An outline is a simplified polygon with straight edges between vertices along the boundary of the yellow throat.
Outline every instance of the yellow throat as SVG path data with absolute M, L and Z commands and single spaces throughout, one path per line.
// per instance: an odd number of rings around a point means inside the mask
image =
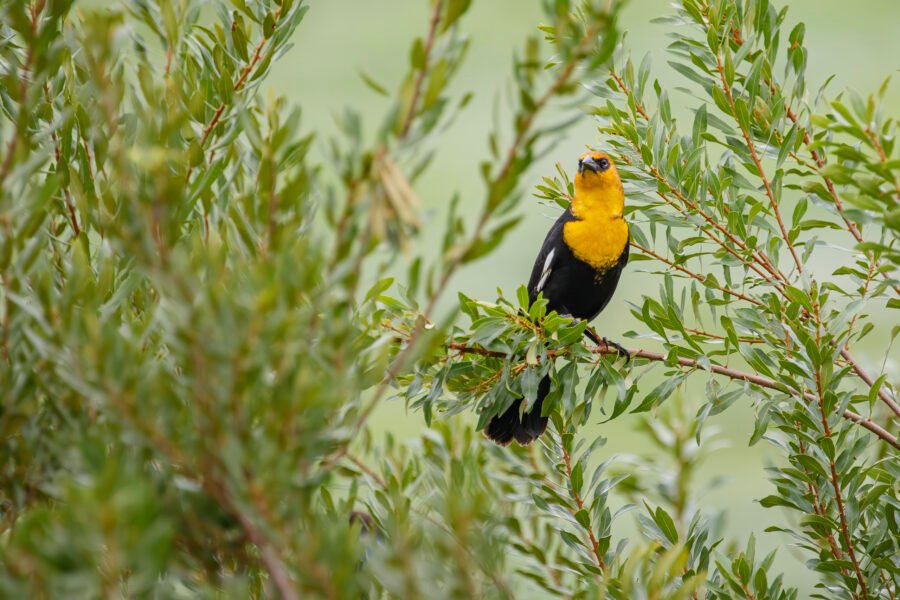
M 594 172 L 586 169 L 575 176 L 575 195 L 571 205 L 571 211 L 577 219 L 564 224 L 564 241 L 578 259 L 588 264 L 601 273 L 607 271 L 616 264 L 624 251 L 628 240 L 628 226 L 623 216 L 624 202 L 623 188 L 615 167 L 610 160 L 609 168 L 604 171 Z M 605 153 L 589 153 L 592 157 L 609 159 Z

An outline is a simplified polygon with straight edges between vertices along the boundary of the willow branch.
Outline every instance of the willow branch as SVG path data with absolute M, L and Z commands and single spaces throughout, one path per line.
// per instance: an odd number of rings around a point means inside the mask
M 0 168 L 0 187 L 1 189 L 11 169 L 21 130 L 27 117 L 26 105 L 29 85 L 29 72 L 31 68 L 34 52 L 33 42 L 29 41 L 21 71 L 19 95 L 19 109 L 16 116 L 16 124 L 7 148 L 7 154 Z M 31 22 L 32 38 L 37 37 L 37 16 L 33 9 Z
M 268 40 L 264 35 L 257 45 L 251 59 L 241 72 L 232 89 L 235 92 L 239 91 L 245 84 L 249 75 L 261 60 L 262 52 Z M 201 152 L 211 136 L 214 129 L 219 122 L 227 104 L 224 100 L 217 108 L 208 124 L 203 131 L 199 144 Z M 274 26 L 277 27 L 278 21 L 281 15 L 281 10 L 279 7 L 274 14 Z M 193 170 L 193 166 L 189 166 L 184 180 L 189 180 Z
M 861 571 L 860 566 L 849 531 L 845 509 L 835 462 L 833 458 L 829 458 L 830 474 L 830 479 L 835 495 L 835 499 L 837 504 L 841 535 L 845 544 L 851 562 L 854 568 L 855 575 L 862 592 L 863 600 L 868 600 L 868 592 L 864 576 Z M 832 434 L 825 405 L 825 393 L 821 373 L 821 368 L 817 367 L 815 371 L 816 398 L 825 437 L 830 439 Z M 821 338 L 822 320 L 819 306 L 817 302 L 813 310 L 816 321 L 816 343 L 821 346 Z
M 848 230 L 859 243 L 863 242 L 863 238 L 855 223 L 850 220 L 846 215 L 843 203 L 839 196 L 831 179 L 819 171 L 824 167 L 826 162 L 824 158 L 812 145 L 808 131 L 803 127 L 803 140 L 816 164 L 818 170 L 834 202 L 836 209 L 846 225 Z M 785 107 L 787 116 L 793 123 L 799 127 L 797 115 L 793 111 L 790 106 L 786 104 Z
M 734 244 L 743 251 L 749 254 L 753 262 L 747 261 L 721 239 L 713 235 L 707 230 L 700 228 L 705 234 L 740 261 L 753 270 L 765 280 L 773 284 L 780 291 L 784 291 L 778 282 L 772 280 L 755 265 L 759 264 L 772 275 L 776 280 L 780 279 L 787 283 L 787 277 L 773 266 L 771 262 L 765 254 L 758 250 L 751 250 L 745 242 L 729 231 L 697 204 L 686 197 L 675 187 L 671 185 L 665 177 L 654 167 L 649 167 L 649 172 L 686 206 L 698 214 L 710 225 L 719 231 Z
M 674 186 L 654 167 L 648 165 L 648 171 L 658 182 L 662 184 L 686 206 L 698 214 L 710 225 L 719 231 L 736 246 L 750 255 L 751 259 L 763 267 L 775 278 L 787 282 L 786 276 L 773 266 L 767 255 L 758 249 L 752 250 L 740 239 L 723 226 L 696 203 L 691 201 Z M 764 279 L 771 282 L 778 288 L 779 284 L 771 280 L 752 263 L 747 261 L 722 240 L 714 235 L 708 229 L 698 228 L 707 236 L 747 266 L 751 268 Z M 637 112 L 649 123 L 649 117 L 641 105 L 633 95 L 632 91 L 614 70 L 609 70 L 622 92 L 634 102 Z M 679 206 L 671 201 L 661 192 L 657 192 L 663 200 L 679 212 L 683 213 Z M 640 153 L 640 149 L 628 138 L 629 143 Z
M 812 502 L 814 513 L 821 517 L 826 517 L 826 509 L 824 504 L 821 500 L 819 487 L 817 482 L 802 463 L 799 467 L 806 477 L 807 481 L 807 489 L 812 497 Z M 829 528 L 826 533 L 822 534 L 826 539 L 832 554 L 837 561 L 843 561 L 843 554 L 833 535 L 832 531 Z M 799 436 L 799 450 L 801 454 L 806 455 L 807 453 L 803 438 Z M 848 573 L 844 566 L 840 566 L 839 568 L 842 575 L 846 576 Z M 794 423 L 798 430 L 801 428 L 801 423 L 798 421 Z
M 443 0 L 438 0 L 435 4 L 432 15 L 429 30 L 424 47 L 424 55 L 423 62 L 415 80 L 413 93 L 408 111 L 404 119 L 401 131 L 398 137 L 402 139 L 406 137 L 413 122 L 416 112 L 417 105 L 428 69 L 430 56 L 436 36 L 438 26 L 443 6 Z
M 811 402 L 818 402 L 817 396 L 810 392 L 802 392 L 794 388 L 779 383 L 774 380 L 754 373 L 750 373 L 727 367 L 712 364 L 707 367 L 710 372 L 735 380 L 742 381 L 764 388 L 803 398 Z M 892 434 L 876 423 L 846 408 L 842 414 L 844 418 L 865 428 L 896 448 L 900 449 L 900 441 Z M 461 353 L 472 354 L 498 358 L 508 358 L 507 353 L 489 350 L 476 346 L 470 346 L 464 343 L 453 342 L 446 345 L 447 348 Z M 640 349 L 627 351 L 631 358 L 640 358 L 656 362 L 669 362 L 669 357 L 663 353 Z M 676 359 L 678 366 L 695 369 L 708 369 L 696 360 L 680 357 Z M 591 348 L 591 353 L 604 355 L 609 354 L 618 355 L 618 349 L 602 345 Z M 547 357 L 552 358 L 570 355 L 570 350 L 554 351 L 550 350 Z
M 424 48 L 424 57 L 422 66 L 417 75 L 411 101 L 403 122 L 401 130 L 397 136 L 397 140 L 403 140 L 408 134 L 415 117 L 417 106 L 427 72 L 431 54 L 437 35 L 437 28 L 439 24 L 443 4 L 443 0 L 439 0 L 434 7 Z M 337 222 L 335 229 L 335 248 L 329 270 L 333 269 L 338 264 L 340 251 L 344 244 L 346 232 L 353 214 L 353 210 L 359 195 L 360 188 L 369 174 L 367 170 L 362 176 L 352 179 L 347 185 L 347 194 L 344 204 L 344 208 Z M 383 145 L 376 148 L 374 154 L 377 158 L 387 152 Z
M 679 271 L 700 282 L 706 282 L 705 276 L 695 273 L 683 266 L 663 257 L 652 250 L 644 247 L 636 242 L 631 241 L 630 245 L 645 254 Z M 717 287 L 718 290 L 761 307 L 763 304 L 758 300 L 739 292 L 725 288 Z
M 287 569 L 278 552 L 272 546 L 264 534 L 244 512 L 230 498 L 227 493 L 221 495 L 229 502 L 231 511 L 240 524 L 250 542 L 258 549 L 261 562 L 270 576 L 275 587 L 283 600 L 299 600 L 300 596 L 295 588 Z
M 571 458 L 563 443 L 560 441 L 560 447 L 563 456 L 566 473 L 566 477 L 569 483 L 569 488 L 573 498 L 579 510 L 584 510 L 584 502 L 580 495 L 572 483 L 572 473 Z M 601 571 L 605 571 L 605 564 L 599 549 L 599 543 L 591 527 L 584 527 L 588 535 L 598 567 Z
M 430 319 L 450 280 L 463 262 L 466 253 L 464 249 L 455 255 L 445 270 L 429 299 L 423 312 L 409 338 L 408 343 L 395 358 L 384 378 L 369 402 L 361 412 L 353 431 L 353 436 L 362 428 L 386 392 L 391 381 L 398 376 Z M 533 126 L 537 116 L 570 80 L 588 45 L 599 32 L 599 26 L 595 24 L 587 30 L 581 40 L 579 48 L 544 94 L 537 100 L 517 126 L 517 134 L 507 151 L 506 158 L 496 177 L 492 178 L 488 190 L 508 176 L 523 143 Z M 462 248 L 470 248 L 480 237 L 492 214 L 490 204 L 487 200 L 484 209 L 468 242 Z M 338 457 L 347 451 L 343 449 L 338 451 Z
M 779 209 L 778 204 L 757 152 L 750 136 L 750 132 L 741 125 L 737 113 L 736 107 L 731 88 L 728 84 L 720 58 L 717 53 L 716 58 L 718 70 L 723 89 L 727 97 L 732 114 L 735 119 L 747 145 L 752 159 L 762 180 L 774 214 L 778 223 L 782 237 L 790 251 L 798 271 L 803 272 L 802 264 L 790 239 Z
M 649 121 L 650 119 L 642 104 L 634 97 L 631 90 L 627 86 L 619 75 L 612 69 L 609 70 L 610 74 L 616 82 L 620 90 L 634 101 L 635 109 L 644 119 L 645 121 Z
M 841 355 L 851 366 L 853 370 L 860 378 L 864 382 L 868 385 L 870 389 L 875 385 L 873 378 L 868 373 L 852 356 L 846 348 L 841 350 Z M 895 415 L 900 417 L 900 407 L 883 386 L 879 386 L 877 393 L 879 399 L 888 406 Z
M 819 153 L 812 143 L 809 133 L 806 128 L 803 128 L 803 140 L 817 166 L 816 170 L 822 178 L 833 200 L 835 207 L 846 226 L 848 231 L 858 243 L 863 243 L 864 240 L 857 226 L 846 214 L 843 203 L 838 194 L 832 180 L 820 170 L 825 166 L 826 162 L 824 155 Z M 791 121 L 799 127 L 798 117 L 787 103 L 785 103 L 786 114 Z M 877 270 L 879 265 L 871 251 L 866 251 L 865 255 Z M 900 286 L 893 286 L 895 293 L 900 294 Z M 884 278 L 889 279 L 888 273 L 881 273 Z M 770 90 L 775 88 L 770 81 Z
M 867 126 L 865 130 L 865 133 L 873 148 L 877 153 L 882 164 L 886 166 L 889 160 L 879 139 L 877 134 L 871 130 L 871 128 Z M 894 169 L 889 169 L 894 187 L 896 191 L 896 201 L 900 203 L 900 182 L 894 174 Z

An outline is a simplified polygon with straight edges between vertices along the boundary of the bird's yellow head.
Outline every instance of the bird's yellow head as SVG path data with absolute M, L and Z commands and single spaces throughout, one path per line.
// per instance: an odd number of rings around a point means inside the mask
M 577 173 L 575 177 L 575 197 L 571 208 L 577 217 L 587 213 L 602 212 L 621 216 L 624 206 L 624 196 L 623 187 L 615 166 L 609 155 L 603 152 L 586 152 L 579 157 Z

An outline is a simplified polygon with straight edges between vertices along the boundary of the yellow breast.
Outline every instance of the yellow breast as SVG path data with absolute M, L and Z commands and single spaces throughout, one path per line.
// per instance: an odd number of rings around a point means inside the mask
M 587 219 L 570 221 L 564 225 L 564 241 L 578 259 L 588 264 L 601 273 L 607 271 L 616 264 L 624 251 L 628 240 L 628 227 L 621 215 L 610 215 L 597 215 Z

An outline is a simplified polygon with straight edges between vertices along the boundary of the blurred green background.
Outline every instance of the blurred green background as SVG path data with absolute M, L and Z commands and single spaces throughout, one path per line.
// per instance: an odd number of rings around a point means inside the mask
M 376 130 L 388 101 L 369 90 L 357 74 L 362 71 L 386 88 L 395 88 L 404 74 L 411 40 L 427 30 L 427 0 L 333 0 L 310 3 L 310 12 L 296 34 L 292 50 L 279 61 L 266 86 L 303 108 L 305 128 L 321 131 L 317 149 L 325 159 L 325 138 L 338 133 L 333 120 L 347 105 L 361 112 L 368 132 Z M 468 59 L 455 83 L 458 93 L 475 92 L 474 100 L 441 140 L 434 163 L 418 187 L 427 222 L 425 240 L 439 239 L 427 234 L 442 232 L 446 204 L 457 191 L 472 214 L 478 210 L 485 194 L 477 164 L 488 156 L 487 133 L 494 124 L 495 102 L 503 116 L 513 54 L 541 21 L 540 3 L 535 0 L 477 0 L 462 24 L 472 41 Z M 850 3 L 840 0 L 799 0 L 790 2 L 787 31 L 799 20 L 806 22 L 810 90 L 816 90 L 832 73 L 831 96 L 849 86 L 865 96 L 900 67 L 900 1 L 872 0 Z M 706 480 L 724 476 L 726 483 L 702 498 L 703 506 L 728 508 L 728 529 L 742 544 L 752 532 L 763 550 L 779 547 L 779 561 L 788 582 L 808 591 L 811 581 L 785 536 L 762 531 L 770 524 L 785 523 L 776 509 L 763 509 L 756 501 L 772 491 L 763 471 L 768 459 L 765 441 L 749 449 L 747 442 L 753 427 L 752 406 L 740 402 L 708 423 L 721 429 L 728 446 L 715 451 L 703 471 Z M 527 217 L 494 255 L 459 272 L 446 297 L 452 302 L 458 290 L 475 297 L 493 300 L 497 286 L 509 295 L 527 280 L 535 254 L 557 210 L 535 202 L 528 191 L 522 205 Z M 633 0 L 625 10 L 621 27 L 629 32 L 624 45 L 638 63 L 646 52 L 653 56 L 653 76 L 669 87 L 685 84 L 665 63 L 666 29 L 651 20 L 672 11 L 665 0 Z M 633 267 L 625 275 L 613 302 L 595 323 L 601 333 L 618 340 L 626 330 L 640 330 L 626 303 L 639 301 L 641 293 L 654 294 L 657 285 Z M 536 165 L 524 185 L 529 190 L 541 175 L 550 175 L 557 160 L 570 169 L 586 144 L 603 147 L 594 121 L 586 116 L 552 152 Z M 644 440 L 632 433 L 634 422 L 622 417 L 611 424 L 591 426 L 584 434 L 609 437 L 606 453 L 644 453 Z M 393 431 L 403 438 L 411 437 L 425 426 L 420 414 L 408 414 L 399 402 L 386 402 L 372 423 L 376 431 Z M 881 336 L 860 349 L 863 357 L 880 363 L 883 357 L 875 354 L 887 337 Z M 673 93 L 673 106 L 695 107 L 699 101 L 683 93 Z M 887 104 L 900 102 L 900 80 L 889 88 Z M 686 395 L 703 391 L 698 387 L 686 389 Z M 686 398 L 698 407 L 700 396 Z M 627 525 L 618 534 L 629 534 Z

